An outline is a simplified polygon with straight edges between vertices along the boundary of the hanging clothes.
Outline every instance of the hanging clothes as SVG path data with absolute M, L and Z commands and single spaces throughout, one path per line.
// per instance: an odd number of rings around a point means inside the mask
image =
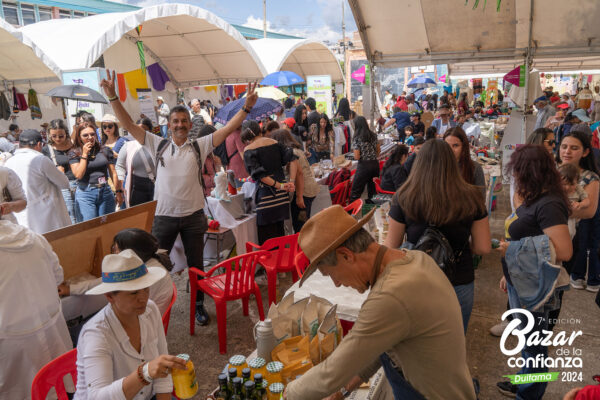
M 15 87 L 13 86 L 12 90 L 13 100 L 12 112 L 16 114 L 18 114 L 20 110 L 19 107 L 17 97 L 17 92 Z
M 136 89 L 148 89 L 147 79 L 147 75 L 143 74 L 141 68 L 136 70 L 130 71 L 123 74 L 127 83 L 130 95 L 137 100 L 138 97 Z
M 159 91 L 164 91 L 166 82 L 170 81 L 169 77 L 162 67 L 157 63 L 155 63 L 147 67 L 147 71 L 150 76 L 154 90 Z
M 42 113 L 37 96 L 36 90 L 32 89 L 31 88 L 28 92 L 28 102 L 30 110 L 32 120 L 36 119 L 42 119 Z
M 123 74 L 117 74 L 117 85 L 119 98 L 121 102 L 125 102 L 127 97 L 127 92 L 125 78 Z
M 0 118 L 7 120 L 10 118 L 11 113 L 11 109 L 10 104 L 3 91 L 0 94 Z

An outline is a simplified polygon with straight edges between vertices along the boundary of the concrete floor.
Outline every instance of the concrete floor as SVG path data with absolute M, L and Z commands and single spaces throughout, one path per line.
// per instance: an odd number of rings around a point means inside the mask
M 243 316 L 241 301 L 228 304 L 227 333 L 227 355 L 221 355 L 218 350 L 218 338 L 214 303 L 207 297 L 207 309 L 212 318 L 211 324 L 206 327 L 196 326 L 195 336 L 189 336 L 189 295 L 185 290 L 187 274 L 173 277 L 178 289 L 178 299 L 173 309 L 167 338 L 170 354 L 189 353 L 195 365 L 200 389 L 195 399 L 202 399 L 217 386 L 217 375 L 227 363 L 228 357 L 235 354 L 250 354 L 255 348 L 252 332 L 253 325 L 259 320 L 256 304 L 251 298 L 249 317 Z M 499 255 L 494 252 L 484 258 L 476 272 L 475 287 L 475 302 L 467 336 L 467 352 L 472 375 L 480 380 L 481 388 L 480 399 L 505 399 L 495 388 L 496 382 L 503 380 L 503 375 L 514 374 L 518 371 L 507 366 L 507 357 L 500 352 L 500 339 L 489 334 L 489 328 L 499 322 L 500 317 L 506 308 L 506 295 L 497 287 L 502 274 Z M 573 346 L 582 350 L 583 369 L 550 369 L 550 371 L 583 371 L 583 382 L 558 382 L 549 383 L 544 399 L 559 400 L 570 388 L 593 384 L 592 376 L 600 373 L 600 311 L 594 302 L 595 295 L 586 291 L 572 290 L 565 292 L 560 319 L 578 319 L 577 323 L 556 324 L 554 332 L 563 331 L 569 332 L 583 330 L 583 336 L 576 339 Z M 499 195 L 498 209 L 491 214 L 490 223 L 493 238 L 501 238 L 503 234 L 504 219 L 510 212 L 507 193 L 509 188 L 505 188 Z M 292 283 L 290 276 L 280 275 L 279 292 L 283 293 Z M 266 314 L 267 306 L 266 281 L 259 281 Z M 549 355 L 554 355 L 556 349 L 550 348 Z

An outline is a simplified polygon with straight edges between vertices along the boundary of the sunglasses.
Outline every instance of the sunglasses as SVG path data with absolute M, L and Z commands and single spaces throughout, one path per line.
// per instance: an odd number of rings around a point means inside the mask
M 102 128 L 105 129 L 111 129 L 115 127 L 115 125 L 113 124 L 105 124 L 107 125 L 102 125 Z
M 556 140 L 552 139 L 553 140 L 544 140 L 544 142 L 546 142 L 550 145 L 552 146 L 553 145 L 557 143 Z

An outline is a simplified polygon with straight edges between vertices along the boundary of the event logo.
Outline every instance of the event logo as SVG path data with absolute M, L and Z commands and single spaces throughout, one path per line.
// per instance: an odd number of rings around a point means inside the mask
M 505 312 L 502 316 L 502 320 L 513 314 L 513 318 L 508 324 L 501 337 L 500 344 L 501 353 L 509 357 L 507 363 L 509 367 L 534 369 L 549 368 L 582 368 L 582 349 L 573 346 L 576 338 L 584 334 L 581 330 L 571 332 L 559 331 L 556 335 L 551 331 L 543 329 L 539 331 L 534 329 L 536 324 L 535 318 L 530 311 L 523 309 L 512 309 Z M 582 372 L 554 372 L 531 374 L 505 375 L 514 384 L 520 384 L 538 382 L 548 382 L 557 380 L 560 374 L 563 381 L 583 381 Z M 554 346 L 556 350 L 556 357 L 549 357 L 546 352 L 525 358 L 515 356 L 523 351 L 526 346 L 530 347 L 539 346 L 545 347 Z M 516 337 L 518 343 L 513 347 L 507 347 L 507 339 L 512 336 Z

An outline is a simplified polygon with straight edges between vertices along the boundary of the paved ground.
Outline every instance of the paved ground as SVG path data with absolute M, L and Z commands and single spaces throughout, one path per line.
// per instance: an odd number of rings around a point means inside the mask
M 249 317 L 243 316 L 241 302 L 230 303 L 228 307 L 227 330 L 228 355 L 219 355 L 214 303 L 207 299 L 207 309 L 213 320 L 208 327 L 196 327 L 195 336 L 189 336 L 189 295 L 185 290 L 187 278 L 185 274 L 174 278 L 178 288 L 179 294 L 172 313 L 168 336 L 169 349 L 171 354 L 186 352 L 190 354 L 195 365 L 200 386 L 199 394 L 194 399 L 203 399 L 217 384 L 217 376 L 227 362 L 228 357 L 235 354 L 249 354 L 256 347 L 252 335 L 252 327 L 258 320 L 257 304 L 251 300 Z M 516 374 L 517 370 L 507 367 L 507 357 L 500 352 L 499 339 L 490 335 L 488 331 L 490 327 L 497 323 L 506 306 L 506 296 L 497 286 L 502 274 L 498 254 L 492 254 L 485 257 L 481 265 L 476 271 L 475 302 L 467 336 L 467 349 L 470 368 L 473 376 L 478 378 L 481 384 L 481 399 L 503 399 L 495 387 L 496 382 L 503 380 L 502 375 Z M 595 306 L 593 293 L 573 290 L 565 293 L 563 306 L 560 317 L 568 322 L 557 325 L 554 332 L 565 330 L 569 336 L 572 331 L 583 330 L 583 336 L 576 339 L 573 347 L 581 348 L 583 363 L 583 383 L 555 382 L 549 384 L 544 399 L 559 400 L 571 388 L 593 383 L 591 375 L 600 374 L 600 310 Z M 502 234 L 504 217 L 508 215 L 510 209 L 507 200 L 507 188 L 500 194 L 498 210 L 493 212 L 491 220 L 492 236 L 499 239 Z M 279 285 L 281 293 L 292 284 L 289 276 L 280 275 Z M 266 282 L 260 283 L 266 313 Z M 577 369 L 551 369 L 551 371 L 581 371 Z M 554 355 L 555 349 L 551 347 L 550 354 Z M 575 323 L 570 319 L 577 319 Z

